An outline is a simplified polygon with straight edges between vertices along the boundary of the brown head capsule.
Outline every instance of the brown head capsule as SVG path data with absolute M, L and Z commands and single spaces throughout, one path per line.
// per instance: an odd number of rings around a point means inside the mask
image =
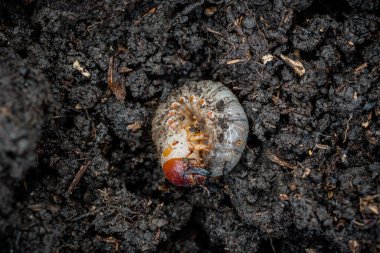
M 152 123 L 153 140 L 161 157 L 161 163 L 166 179 L 179 186 L 192 186 L 203 183 L 208 176 L 214 177 L 222 175 L 232 170 L 239 161 L 245 146 L 249 127 L 246 115 L 235 95 L 225 86 L 221 82 L 203 81 L 199 82 L 191 82 L 175 91 L 158 108 Z

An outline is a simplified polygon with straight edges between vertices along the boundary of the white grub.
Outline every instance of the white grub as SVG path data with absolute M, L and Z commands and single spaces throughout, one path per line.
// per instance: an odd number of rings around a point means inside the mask
M 225 86 L 221 82 L 205 81 L 198 82 L 190 82 L 176 90 L 163 102 L 159 105 L 152 123 L 152 133 L 154 142 L 161 157 L 161 166 L 170 159 L 179 158 L 188 159 L 192 163 L 209 171 L 212 177 L 220 176 L 231 171 L 239 161 L 246 144 L 249 128 L 247 117 L 236 96 Z

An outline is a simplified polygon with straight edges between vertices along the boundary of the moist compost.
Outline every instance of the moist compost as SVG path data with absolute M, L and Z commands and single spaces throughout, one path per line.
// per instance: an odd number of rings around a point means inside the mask
M 80 1 L 2 0 L 0 7 L 0 252 L 353 252 L 380 252 L 380 33 L 379 0 L 350 0 L 328 1 L 317 0 L 193 1 L 137 1 L 103 0 Z M 165 181 L 151 137 L 151 122 L 157 105 L 166 99 L 169 93 L 189 81 L 216 80 L 229 87 L 238 98 L 248 116 L 250 131 L 246 148 L 238 165 L 230 174 L 209 181 L 204 187 L 182 188 Z

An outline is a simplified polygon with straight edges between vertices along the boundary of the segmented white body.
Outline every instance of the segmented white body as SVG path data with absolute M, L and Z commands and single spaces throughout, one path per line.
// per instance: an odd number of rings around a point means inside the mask
M 161 162 L 162 166 L 169 160 L 175 158 L 183 158 L 188 159 L 197 167 L 201 167 L 209 171 L 213 177 L 222 175 L 232 170 L 239 161 L 246 144 L 249 128 L 247 117 L 243 109 L 235 95 L 225 86 L 221 82 L 203 81 L 198 82 L 190 82 L 172 93 L 167 100 L 159 105 L 152 123 L 152 133 L 154 142 L 161 157 Z

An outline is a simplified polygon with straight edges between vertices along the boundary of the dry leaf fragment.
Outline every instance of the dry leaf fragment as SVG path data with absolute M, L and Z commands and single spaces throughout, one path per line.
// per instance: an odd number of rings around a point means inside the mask
M 376 215 L 379 215 L 380 211 L 380 204 L 379 199 L 380 201 L 380 195 L 378 194 L 376 195 L 368 195 L 361 198 L 359 198 L 359 202 L 360 206 L 359 206 L 361 214 L 362 213 L 372 213 Z
M 296 60 L 293 60 L 288 57 L 281 54 L 280 56 L 283 61 L 291 67 L 292 67 L 296 74 L 300 76 L 304 75 L 305 73 L 305 69 L 303 65 L 300 61 Z
M 359 242 L 356 240 L 349 240 L 348 245 L 352 253 L 357 253 L 361 251 L 361 248 Z
M 204 10 L 204 14 L 209 17 L 213 16 L 217 11 L 217 8 L 215 7 L 208 7 Z
M 109 89 L 113 92 L 117 100 L 121 101 L 125 101 L 124 100 L 126 96 L 126 91 L 124 85 L 122 84 L 120 76 L 115 71 L 115 66 L 114 59 L 111 55 L 109 62 L 108 77 L 108 85 Z
M 129 73 L 133 71 L 134 70 L 125 66 L 124 67 L 120 67 L 119 69 L 119 73 Z
M 311 170 L 310 168 L 305 168 L 305 169 L 302 175 L 302 178 L 306 178 L 309 174 L 310 176 Z

